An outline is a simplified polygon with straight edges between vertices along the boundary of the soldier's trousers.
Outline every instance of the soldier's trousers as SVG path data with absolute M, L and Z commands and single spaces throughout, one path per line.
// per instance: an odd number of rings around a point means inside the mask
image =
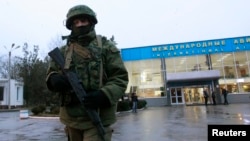
M 92 128 L 85 130 L 78 129 L 72 128 L 67 126 L 66 128 L 65 126 L 65 131 L 68 137 L 68 140 L 71 141 L 103 141 L 100 136 L 97 129 L 96 128 Z M 113 130 L 111 127 L 104 127 L 106 133 L 105 136 L 105 141 L 111 141 L 112 134 Z

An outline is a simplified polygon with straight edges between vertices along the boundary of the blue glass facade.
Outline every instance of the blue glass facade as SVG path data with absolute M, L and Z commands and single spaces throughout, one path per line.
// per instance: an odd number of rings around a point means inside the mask
M 204 103 L 202 92 L 206 88 L 210 93 L 215 90 L 219 93 L 221 88 L 225 88 L 232 94 L 244 94 L 250 92 L 250 36 L 242 36 L 239 37 L 219 39 L 188 42 L 169 44 L 156 45 L 121 49 L 121 54 L 129 73 L 130 82 L 126 93 L 136 92 L 139 97 L 148 98 L 166 97 L 167 92 L 168 93 L 172 104 L 197 103 Z M 213 71 L 218 72 L 218 77 L 204 78 L 204 76 L 209 76 Z M 186 75 L 193 79 L 191 80 L 186 79 Z M 165 94 L 161 93 L 163 88 L 165 88 Z M 177 78 L 182 80 L 177 81 Z
M 250 36 L 243 36 L 241 37 L 229 38 L 210 40 L 197 41 L 193 42 L 188 42 L 172 44 L 166 44 L 149 46 L 141 47 L 129 48 L 121 49 L 121 51 L 122 57 L 124 61 L 143 60 L 147 59 L 160 58 L 176 57 L 183 56 L 197 55 L 206 54 L 210 54 L 230 52 L 235 52 L 239 51 L 250 50 Z

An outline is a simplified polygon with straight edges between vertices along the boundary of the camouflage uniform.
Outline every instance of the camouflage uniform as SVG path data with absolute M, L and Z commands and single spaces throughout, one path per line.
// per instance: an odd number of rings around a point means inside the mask
M 101 90 L 107 97 L 111 105 L 110 107 L 100 107 L 98 110 L 99 115 L 104 126 L 107 127 L 107 132 L 111 132 L 110 125 L 116 122 L 116 114 L 117 103 L 124 93 L 127 87 L 128 81 L 128 74 L 123 62 L 121 58 L 120 52 L 113 42 L 109 40 L 105 37 L 101 35 L 101 39 L 102 47 L 98 46 L 98 42 L 96 36 L 95 30 L 91 30 L 83 39 L 81 38 L 73 39 L 69 37 L 67 38 L 68 42 L 65 46 L 61 47 L 60 49 L 65 58 L 71 59 L 69 66 L 69 70 L 77 73 L 79 78 L 82 82 L 83 86 L 87 93 L 94 90 Z M 87 131 L 95 130 L 95 127 L 88 116 L 83 105 L 80 104 L 75 94 L 70 91 L 64 91 L 60 93 L 61 104 L 60 111 L 60 121 L 68 127 Z M 47 72 L 47 81 L 51 74 L 56 73 L 62 73 L 58 67 L 52 59 Z M 72 54 L 69 58 L 67 56 L 71 50 Z M 48 88 L 51 89 L 49 84 L 47 83 Z M 108 140 L 111 140 L 111 137 L 108 137 Z M 71 27 L 67 24 L 67 28 Z M 97 22 L 97 20 L 93 22 Z

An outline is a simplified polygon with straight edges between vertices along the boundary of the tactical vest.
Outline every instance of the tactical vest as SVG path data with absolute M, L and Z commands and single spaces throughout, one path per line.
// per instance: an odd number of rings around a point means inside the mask
M 91 58 L 91 54 L 90 50 L 87 50 L 89 49 L 83 47 L 76 43 L 72 43 L 68 46 L 68 50 L 65 53 L 65 64 L 64 69 L 69 69 L 72 61 L 72 57 L 73 51 L 83 58 L 85 59 L 89 59 Z M 103 84 L 103 66 L 102 57 L 101 57 L 100 61 L 100 65 L 99 82 L 99 88 L 101 88 Z M 101 54 L 99 55 L 102 55 L 102 39 L 101 35 L 98 35 L 96 36 L 98 47 L 100 47 L 101 51 Z

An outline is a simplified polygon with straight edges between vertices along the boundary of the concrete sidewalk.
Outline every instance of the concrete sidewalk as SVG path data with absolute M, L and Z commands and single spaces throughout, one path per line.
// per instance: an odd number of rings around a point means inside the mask
M 201 106 L 181 106 L 159 107 L 150 107 L 143 110 L 138 110 L 138 113 L 124 112 L 117 114 L 117 122 L 113 125 L 114 133 L 112 137 L 112 141 L 207 141 L 207 124 L 245 124 L 250 125 L 250 104 L 229 104 L 231 105 Z M 63 130 L 63 126 L 60 122 L 58 118 L 50 119 L 30 118 L 22 120 L 19 117 L 19 111 L 14 112 L 0 112 L 0 137 L 1 141 L 28 141 L 32 140 L 47 141 L 67 141 L 66 137 Z

